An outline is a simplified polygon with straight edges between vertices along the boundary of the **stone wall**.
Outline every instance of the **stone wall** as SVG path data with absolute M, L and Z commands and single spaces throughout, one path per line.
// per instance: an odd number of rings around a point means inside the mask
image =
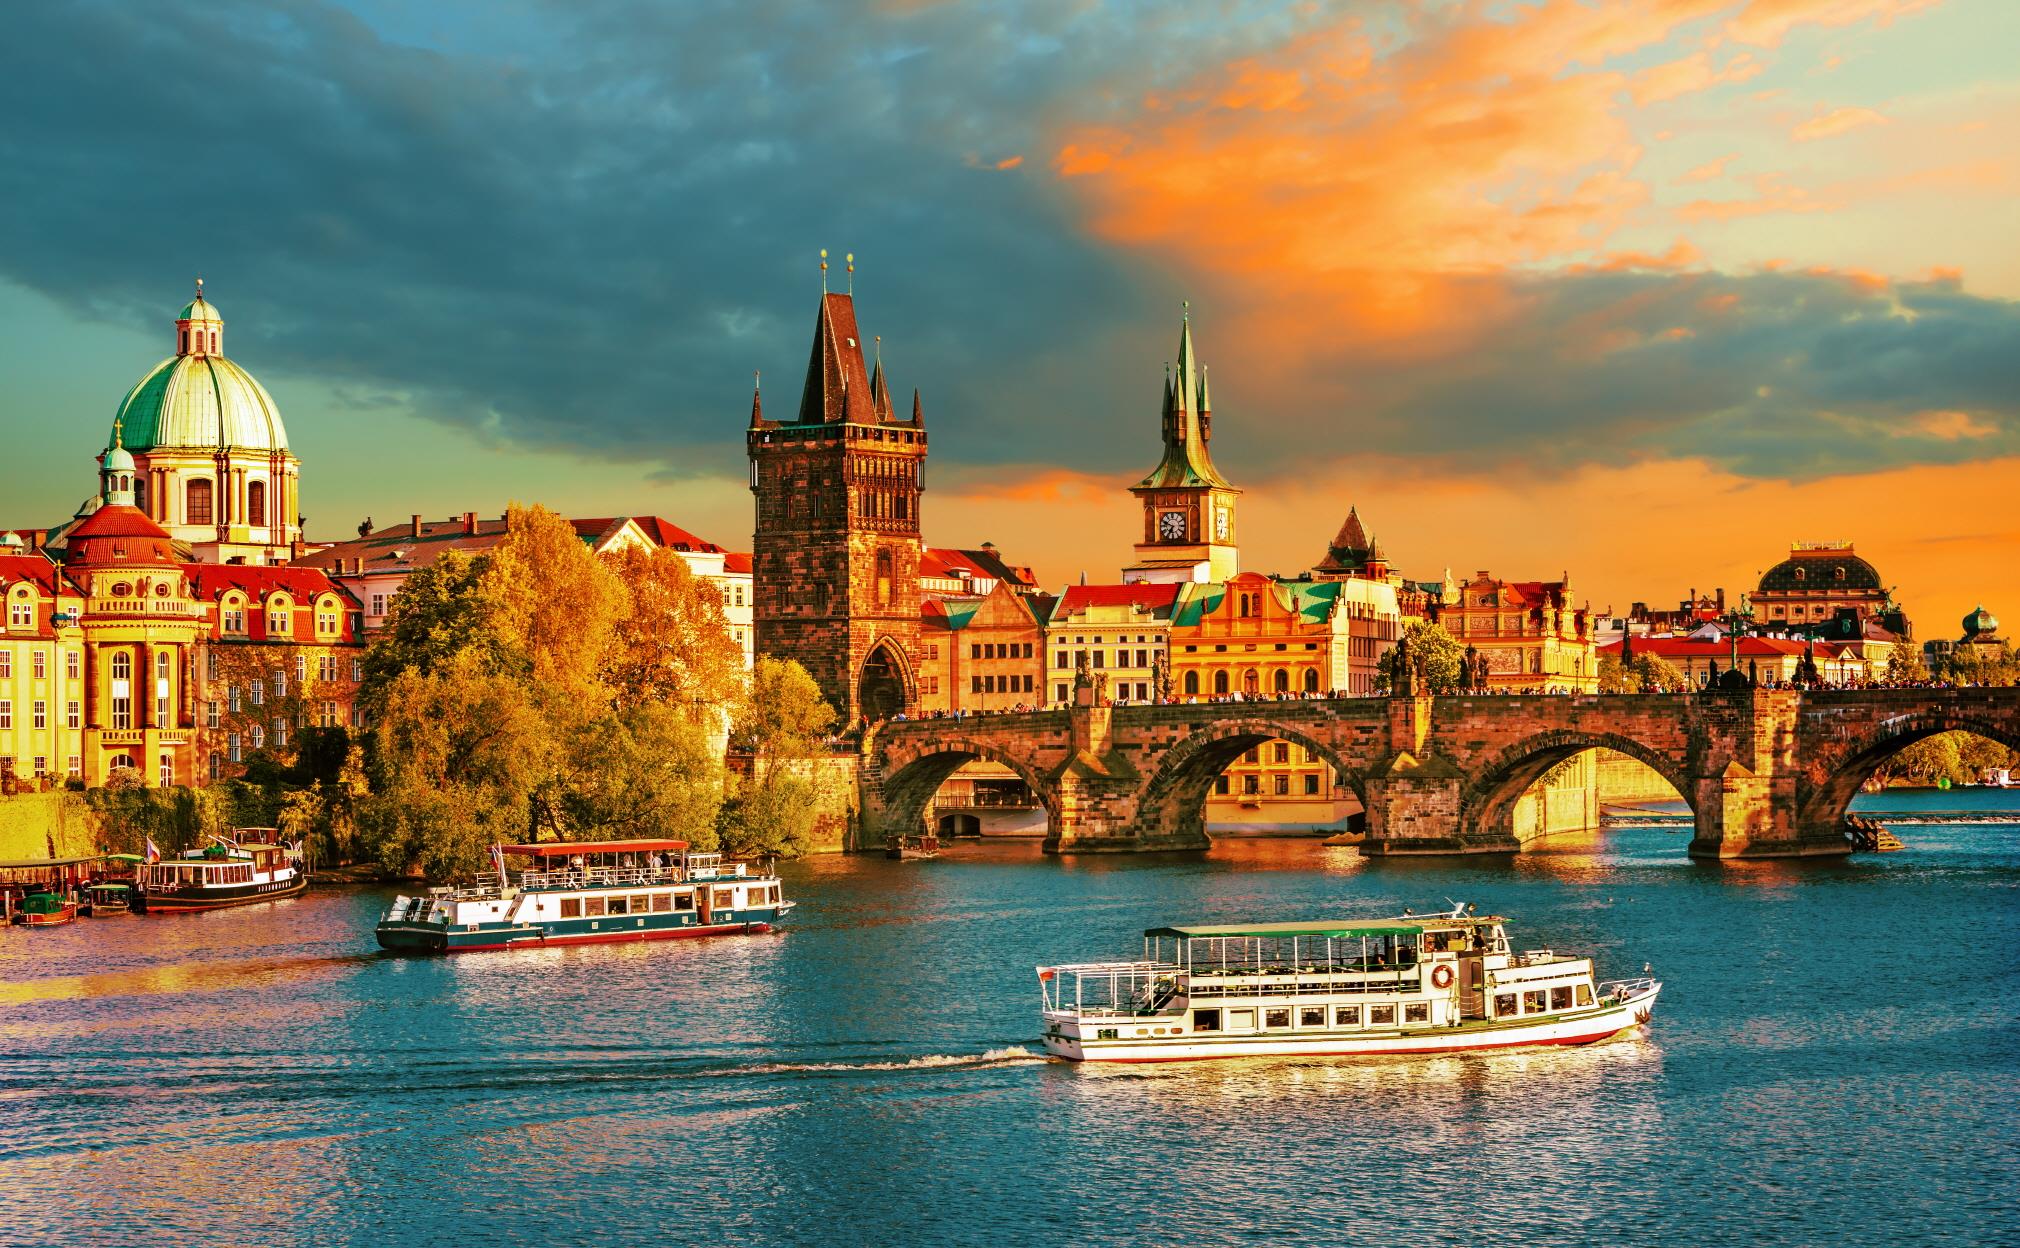
M 79 794 L 61 790 L 41 793 L 25 793 L 0 798 L 0 861 L 11 861 L 84 856 L 99 852 L 100 822 Z

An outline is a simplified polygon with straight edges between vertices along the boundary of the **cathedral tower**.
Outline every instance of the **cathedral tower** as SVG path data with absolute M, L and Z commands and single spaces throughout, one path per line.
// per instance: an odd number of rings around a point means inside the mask
M 927 440 L 917 391 L 909 418 L 896 418 L 878 351 L 873 372 L 866 365 L 851 294 L 823 293 L 798 412 L 790 421 L 766 419 L 756 393 L 746 437 L 756 509 L 753 549 L 755 651 L 799 662 L 812 674 L 846 726 L 915 709 L 920 618 L 919 508 Z
M 1238 574 L 1236 499 L 1239 492 L 1218 473 L 1210 458 L 1211 410 L 1206 371 L 1196 365 L 1188 313 L 1182 326 L 1177 366 L 1164 385 L 1162 426 L 1163 456 L 1155 471 L 1132 488 L 1144 510 L 1143 538 L 1135 545 L 1136 561 L 1122 573 L 1125 582 L 1223 582 Z

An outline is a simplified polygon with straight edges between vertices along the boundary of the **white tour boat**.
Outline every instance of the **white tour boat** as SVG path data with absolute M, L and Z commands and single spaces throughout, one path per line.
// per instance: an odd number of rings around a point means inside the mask
M 782 883 L 773 870 L 724 861 L 722 854 L 690 852 L 687 842 L 675 840 L 629 840 L 602 842 L 554 842 L 493 847 L 494 876 L 461 887 L 436 887 L 423 896 L 399 896 L 375 927 L 380 947 L 401 953 L 432 953 L 685 938 L 774 931 L 796 903 L 782 897 Z M 514 874 L 506 868 L 507 856 L 531 859 L 533 866 Z
M 1045 1049 L 1050 1055 L 1076 1061 L 1150 1062 L 1244 1056 L 1346 1056 L 1440 1052 L 1596 1042 L 1647 1023 L 1662 985 L 1650 978 L 1595 983 L 1592 959 L 1510 947 L 1503 919 L 1456 906 L 1450 912 L 1363 920 L 1168 927 L 1145 931 L 1143 961 L 1039 966 Z

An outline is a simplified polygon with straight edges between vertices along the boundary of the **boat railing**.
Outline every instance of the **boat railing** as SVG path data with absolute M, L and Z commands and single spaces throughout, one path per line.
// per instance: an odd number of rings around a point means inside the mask
M 1603 1002 L 1626 1003 L 1652 993 L 1659 987 L 1659 982 L 1650 976 L 1600 982 L 1596 987 L 1598 999 Z
M 519 876 L 520 886 L 525 889 L 567 889 L 677 884 L 684 882 L 683 872 L 676 865 L 657 866 L 564 868 L 547 871 L 524 871 Z
M 1127 962 L 1069 964 L 1037 968 L 1044 1008 L 1048 1012 L 1068 1012 L 1080 1017 L 1140 1017 L 1160 1011 L 1177 997 L 1176 988 L 1184 968 L 1174 963 L 1137 961 Z

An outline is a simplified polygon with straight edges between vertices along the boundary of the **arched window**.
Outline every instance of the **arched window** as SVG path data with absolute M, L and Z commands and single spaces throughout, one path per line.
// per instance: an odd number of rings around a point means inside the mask
M 1319 681 L 1316 669 L 1305 669 L 1303 676 L 1303 691 L 1309 693 L 1315 693 L 1319 691 Z
M 1223 695 L 1229 692 L 1228 674 L 1223 670 L 1214 672 L 1214 694 Z
M 209 334 L 209 349 L 212 354 L 217 353 L 219 345 L 218 334 L 217 330 L 211 330 Z
M 1277 693 L 1289 693 L 1290 684 L 1288 671 L 1284 669 L 1278 669 L 1273 675 L 1273 691 Z
M 878 551 L 875 567 L 876 589 L 876 600 L 879 606 L 888 606 L 892 603 L 894 588 L 894 561 L 890 550 Z
M 135 481 L 135 506 L 143 512 L 148 512 L 148 499 L 147 482 L 144 476 Z
M 1197 671 L 1188 670 L 1184 676 L 1183 688 L 1186 695 L 1196 696 L 1199 692 L 1199 679 Z
M 262 528 L 267 522 L 266 518 L 267 502 L 266 486 L 264 482 L 254 481 L 249 484 L 247 497 L 248 525 Z
M 190 351 L 191 336 L 189 330 L 186 327 L 181 334 L 181 353 L 187 355 Z
M 213 483 L 207 479 L 193 479 L 187 483 L 185 512 L 186 522 L 193 525 L 207 525 L 213 523 Z
M 111 671 L 113 680 L 126 680 L 131 678 L 132 670 L 132 656 L 122 650 L 112 655 Z

